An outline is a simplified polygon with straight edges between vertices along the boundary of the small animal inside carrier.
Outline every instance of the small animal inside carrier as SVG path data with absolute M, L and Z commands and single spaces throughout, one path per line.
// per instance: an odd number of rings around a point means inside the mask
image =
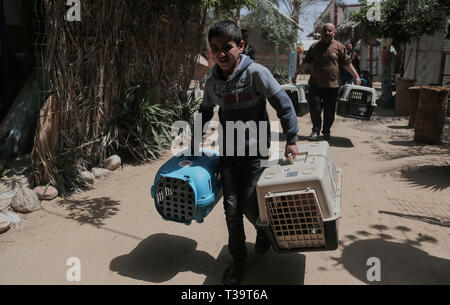
M 220 179 L 219 162 L 219 156 L 217 152 L 206 150 L 202 150 L 202 156 L 183 156 L 179 157 L 175 156 L 168 161 L 160 168 L 155 177 L 154 184 L 151 188 L 151 194 L 155 201 L 155 205 L 158 212 L 165 220 L 183 223 L 189 225 L 194 219 L 198 223 L 203 223 L 204 219 L 212 210 L 221 197 L 222 193 L 222 187 Z
M 341 215 L 342 171 L 336 167 L 327 142 L 315 142 L 317 143 L 303 144 L 299 145 L 299 154 L 295 159 L 288 162 L 281 160 L 277 164 L 265 169 L 257 184 L 257 195 L 259 211 L 258 226 L 264 229 L 272 242 L 274 250 L 281 253 L 290 252 L 332 251 L 338 249 L 338 221 Z
M 306 84 L 295 85 L 291 84 L 284 84 L 286 85 L 282 85 L 282 87 L 290 98 L 294 106 L 294 108 L 298 117 L 301 117 L 309 113 L 309 106 L 308 102 L 306 98 L 309 86 Z
M 337 112 L 338 114 L 346 117 L 350 117 L 367 120 L 371 120 L 370 119 L 374 110 L 377 106 L 376 99 L 376 91 L 372 88 L 354 85 L 345 85 L 339 90 L 339 95 L 337 107 Z

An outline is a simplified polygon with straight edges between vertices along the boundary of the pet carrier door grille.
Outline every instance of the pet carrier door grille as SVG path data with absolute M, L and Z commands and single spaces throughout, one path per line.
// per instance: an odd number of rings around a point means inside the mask
M 377 106 L 376 101 L 376 93 L 375 89 L 371 88 L 353 85 L 346 85 L 341 88 L 339 92 L 339 96 L 337 108 L 337 112 L 339 115 L 351 117 L 360 119 L 369 120 L 371 117 L 374 110 Z
M 326 245 L 323 218 L 317 198 L 317 196 L 314 190 L 307 190 L 287 193 L 269 194 L 266 197 L 266 204 L 268 212 L 270 225 L 279 247 L 282 249 L 305 248 L 320 248 Z
M 166 177 L 162 177 L 158 183 L 156 189 L 156 205 L 162 215 L 168 219 L 179 221 L 188 221 L 193 219 L 195 212 L 195 194 L 189 183 L 183 180 Z
M 286 85 L 282 85 L 282 87 L 287 94 L 291 100 L 294 106 L 295 112 L 296 110 L 296 115 L 300 117 L 303 116 L 309 112 L 309 106 L 306 97 L 307 95 L 308 85 L 300 85 L 284 84 Z
M 348 109 L 348 114 L 353 115 L 365 117 L 368 110 L 368 103 L 370 106 L 371 96 L 367 92 L 356 90 L 352 90 L 351 94 L 350 95 Z
M 292 101 L 298 101 L 299 99 L 299 95 L 297 90 L 286 90 L 286 92 L 289 97 Z

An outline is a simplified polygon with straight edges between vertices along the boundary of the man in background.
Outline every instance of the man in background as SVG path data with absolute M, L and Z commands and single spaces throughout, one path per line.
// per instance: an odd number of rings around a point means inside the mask
M 248 30 L 244 29 L 241 30 L 242 36 L 242 38 L 244 42 L 244 50 L 242 54 L 247 55 L 251 59 L 254 61 L 256 61 L 256 53 L 255 49 L 252 45 L 248 43 Z
M 334 24 L 329 23 L 324 25 L 321 34 L 321 40 L 311 46 L 298 70 L 293 74 L 292 81 L 295 83 L 298 74 L 304 72 L 310 65 L 312 70 L 309 85 L 309 95 L 308 100 L 313 127 L 312 132 L 308 139 L 312 141 L 318 141 L 321 129 L 325 140 L 330 140 L 330 131 L 335 118 L 337 95 L 338 97 L 340 75 L 339 68 L 342 67 L 354 77 L 357 85 L 361 85 L 360 77 L 353 65 L 344 45 L 333 39 L 336 33 Z M 323 128 L 322 127 L 322 109 L 324 113 Z
M 359 75 L 361 75 L 360 66 L 360 61 L 359 56 L 355 50 L 354 51 L 353 46 L 351 42 L 350 42 L 346 44 L 347 57 L 348 56 L 352 60 L 352 64 Z M 350 73 L 346 70 L 342 68 L 341 67 L 340 74 L 341 74 L 340 81 L 340 86 L 353 83 L 355 80 L 351 73 Z

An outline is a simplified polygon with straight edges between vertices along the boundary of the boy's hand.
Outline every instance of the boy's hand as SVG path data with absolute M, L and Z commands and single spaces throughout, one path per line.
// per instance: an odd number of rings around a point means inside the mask
M 289 158 L 289 153 L 294 160 L 297 155 L 298 155 L 298 148 L 296 144 L 286 144 L 285 153 L 285 158 Z

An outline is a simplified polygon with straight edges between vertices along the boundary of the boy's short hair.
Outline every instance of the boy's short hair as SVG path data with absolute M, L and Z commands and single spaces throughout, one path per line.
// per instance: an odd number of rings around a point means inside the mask
M 234 41 L 237 45 L 238 44 L 242 41 L 242 34 L 240 29 L 238 25 L 232 21 L 226 20 L 224 21 L 220 21 L 211 26 L 211 27 L 208 33 L 208 41 L 211 42 L 214 37 L 227 37 Z

